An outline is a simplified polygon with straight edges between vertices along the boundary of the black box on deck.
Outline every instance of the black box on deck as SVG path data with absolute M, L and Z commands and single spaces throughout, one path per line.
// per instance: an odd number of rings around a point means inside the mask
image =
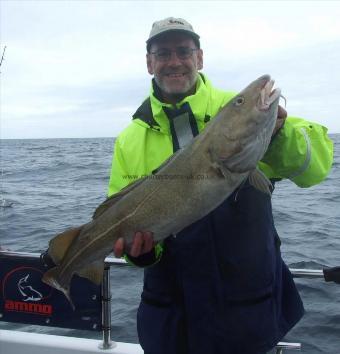
M 101 317 L 102 313 L 101 304 L 101 287 L 96 285 L 84 278 L 74 276 L 71 285 L 71 297 L 75 307 L 75 311 L 63 293 L 47 285 L 41 281 L 42 276 L 49 267 L 45 263 L 39 255 L 22 254 L 0 251 L 0 320 L 2 321 L 77 329 L 96 330 L 101 331 Z

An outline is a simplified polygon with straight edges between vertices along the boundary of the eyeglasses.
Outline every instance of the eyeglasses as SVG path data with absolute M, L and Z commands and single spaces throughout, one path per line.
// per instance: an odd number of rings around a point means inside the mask
M 157 60 L 162 62 L 166 62 L 170 60 L 171 58 L 172 53 L 175 52 L 178 59 L 183 60 L 190 59 L 188 58 L 192 57 L 193 52 L 198 50 L 197 48 L 183 47 L 178 47 L 174 50 L 171 50 L 166 48 L 160 49 L 154 52 L 149 53 L 153 55 L 154 55 Z

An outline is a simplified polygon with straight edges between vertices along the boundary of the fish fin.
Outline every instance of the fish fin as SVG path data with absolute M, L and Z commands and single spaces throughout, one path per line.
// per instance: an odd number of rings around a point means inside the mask
M 219 168 L 224 176 L 226 171 L 227 174 L 232 173 L 239 173 L 239 174 L 243 173 L 248 172 L 256 167 L 256 165 L 250 165 L 246 154 L 241 149 L 237 144 L 232 151 L 225 151 L 225 155 L 222 155 L 221 151 L 216 151 L 211 148 L 208 150 L 211 158 L 212 163 L 214 168 Z
M 252 186 L 261 191 L 271 196 L 271 193 L 273 189 L 273 186 L 271 182 L 266 176 L 263 172 L 256 168 L 256 169 L 252 171 L 249 175 L 249 182 Z
M 226 151 L 224 156 L 220 150 L 217 154 L 213 149 L 210 153 L 214 161 L 218 163 L 219 165 L 223 166 L 233 173 L 243 173 L 248 172 L 256 168 L 257 162 L 252 157 L 253 151 L 251 146 L 243 147 L 237 143 L 234 143 L 232 151 Z
M 77 274 L 82 277 L 84 277 L 88 279 L 97 285 L 101 285 L 104 271 L 104 262 L 95 262 L 86 267 L 79 271 L 77 271 Z
M 81 230 L 81 227 L 77 227 L 79 228 L 74 228 L 67 230 L 51 239 L 49 243 L 48 253 L 49 255 L 52 259 L 55 264 L 60 264 L 60 263 L 64 256 L 66 252 L 74 240 L 79 234 Z
M 226 167 L 221 164 L 219 164 L 215 162 L 214 161 L 211 165 L 211 167 L 213 170 L 216 177 L 223 178 L 227 178 L 230 174 L 231 173 Z
M 59 273 L 59 267 L 57 266 L 52 268 L 45 272 L 41 280 L 46 284 L 62 292 L 68 300 L 73 310 L 75 310 L 75 306 L 71 298 L 70 293 L 70 283 L 72 276 L 68 278 L 67 286 L 62 286 L 57 279 L 58 279 Z

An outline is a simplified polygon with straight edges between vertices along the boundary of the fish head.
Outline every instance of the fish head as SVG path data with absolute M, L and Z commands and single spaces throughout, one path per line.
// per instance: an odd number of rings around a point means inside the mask
M 221 128 L 223 136 L 234 142 L 235 148 L 231 156 L 226 156 L 225 165 L 229 170 L 240 172 L 250 171 L 256 167 L 258 162 L 264 155 L 270 143 L 276 122 L 277 118 L 279 99 L 281 95 L 280 88 L 273 89 L 274 82 L 269 75 L 264 75 L 254 81 L 231 100 L 226 107 L 226 112 L 221 120 L 224 120 Z

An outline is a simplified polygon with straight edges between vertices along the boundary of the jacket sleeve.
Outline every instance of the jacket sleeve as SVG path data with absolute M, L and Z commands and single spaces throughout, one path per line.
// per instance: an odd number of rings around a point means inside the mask
M 119 137 L 118 137 L 115 142 L 110 176 L 108 192 L 108 197 L 118 192 L 123 188 L 127 186 L 130 182 L 134 182 L 129 180 L 128 170 L 126 166 L 122 151 L 121 149 Z
M 291 180 L 300 187 L 309 187 L 319 183 L 326 178 L 331 168 L 333 160 L 333 143 L 327 135 L 327 128 L 315 123 L 309 122 L 297 117 L 288 117 L 283 127 L 279 131 L 273 139 L 264 157 L 259 165 L 260 169 L 270 178 L 287 179 Z

